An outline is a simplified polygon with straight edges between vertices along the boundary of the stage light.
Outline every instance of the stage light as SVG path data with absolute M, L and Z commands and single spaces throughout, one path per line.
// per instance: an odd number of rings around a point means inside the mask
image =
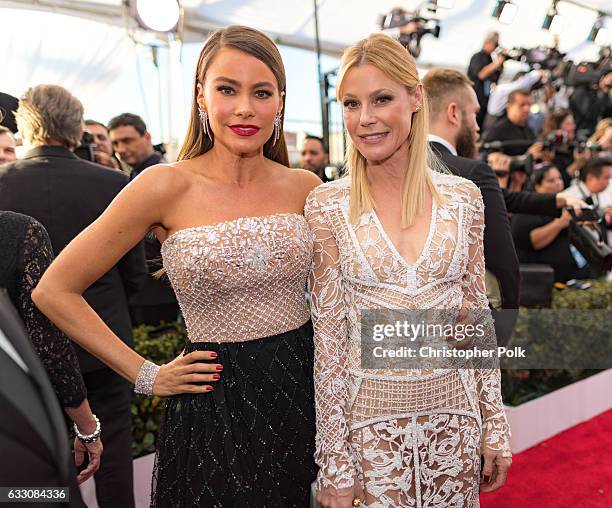
M 180 17 L 180 8 L 177 0 L 136 0 L 136 13 L 141 23 L 144 27 L 154 31 L 163 32 L 170 32 L 174 30 L 178 24 Z
M 603 13 L 599 13 L 599 15 L 597 19 L 593 25 L 589 34 L 587 40 L 593 42 L 597 45 L 602 46 L 606 46 L 609 42 L 609 33 L 605 26 L 605 16 Z
M 496 5 L 493 11 L 492 16 L 497 18 L 501 23 L 506 24 L 511 24 L 514 20 L 517 13 L 518 7 L 510 1 L 498 0 Z
M 554 0 L 549 10 L 546 15 L 542 25 L 542 29 L 548 30 L 555 35 L 560 35 L 563 29 L 564 22 L 563 17 L 558 14 L 557 9 L 557 0 Z

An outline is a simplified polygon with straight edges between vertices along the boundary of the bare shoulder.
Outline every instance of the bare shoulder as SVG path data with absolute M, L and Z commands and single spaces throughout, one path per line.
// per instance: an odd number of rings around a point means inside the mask
M 128 188 L 132 187 L 138 194 L 145 193 L 152 202 L 171 200 L 180 194 L 184 192 L 189 185 L 189 178 L 186 170 L 179 162 L 172 164 L 160 164 L 152 166 L 141 173 L 129 184 Z
M 305 196 L 309 194 L 312 190 L 322 184 L 321 179 L 317 175 L 310 171 L 298 168 L 289 168 L 292 174 L 292 176 L 296 181 L 300 188 L 304 193 Z
M 287 189 L 294 195 L 299 195 L 304 201 L 306 197 L 313 189 L 322 184 L 322 182 L 318 176 L 311 172 L 303 169 L 295 168 L 290 168 L 281 164 L 271 161 L 270 161 L 276 174 L 276 178 L 280 178 L 285 184 Z

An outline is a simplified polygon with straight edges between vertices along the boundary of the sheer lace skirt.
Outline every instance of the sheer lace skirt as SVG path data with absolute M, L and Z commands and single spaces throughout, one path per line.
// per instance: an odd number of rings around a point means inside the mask
M 363 506 L 370 508 L 404 507 L 409 508 L 462 508 L 479 506 L 480 449 L 481 425 L 475 418 L 462 414 L 438 413 L 422 416 L 413 416 L 409 418 L 387 420 L 369 425 L 350 432 L 349 441 L 355 462 L 357 475 L 365 494 Z

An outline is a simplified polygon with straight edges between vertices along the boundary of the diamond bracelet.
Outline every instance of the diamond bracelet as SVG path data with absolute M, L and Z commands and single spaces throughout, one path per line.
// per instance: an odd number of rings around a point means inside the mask
M 155 379 L 160 368 L 161 367 L 147 360 L 145 360 L 141 366 L 135 382 L 134 392 L 138 394 L 147 395 L 153 395 L 153 387 Z
M 93 417 L 96 423 L 96 427 L 94 433 L 87 435 L 81 434 L 76 424 L 77 423 L 73 423 L 73 427 L 77 438 L 84 444 L 90 444 L 98 440 L 100 436 L 101 432 L 101 425 L 99 420 L 97 416 L 93 413 Z

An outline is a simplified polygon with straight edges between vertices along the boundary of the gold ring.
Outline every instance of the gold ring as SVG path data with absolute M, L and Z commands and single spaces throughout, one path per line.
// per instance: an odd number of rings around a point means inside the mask
M 352 504 L 353 507 L 360 507 L 361 505 L 361 499 L 358 497 L 357 497 L 353 499 Z

